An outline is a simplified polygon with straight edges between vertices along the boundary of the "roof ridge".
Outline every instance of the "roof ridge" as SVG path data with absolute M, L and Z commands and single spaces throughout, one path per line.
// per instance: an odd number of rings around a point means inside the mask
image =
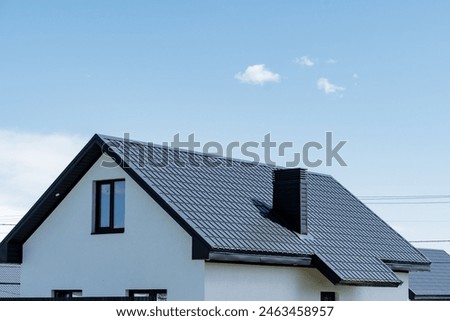
M 189 153 L 201 156 L 205 156 L 212 157 L 220 159 L 229 160 L 245 163 L 255 164 L 255 162 L 239 158 L 230 157 L 221 155 L 217 155 L 212 153 L 206 153 L 199 151 L 193 151 L 181 148 L 176 148 L 165 145 L 145 141 L 136 139 L 129 139 L 129 142 L 134 143 L 142 144 L 146 144 L 151 143 L 155 147 L 169 149 L 173 150 L 177 150 L 184 153 Z M 295 168 L 293 167 L 286 167 L 279 165 L 273 165 L 262 162 L 257 162 L 256 165 L 276 169 L 282 169 Z M 100 134 L 96 133 L 102 139 L 106 139 L 119 140 L 123 141 L 123 138 L 115 136 Z M 308 172 L 306 173 L 327 177 L 333 177 L 333 175 L 319 172 L 311 171 L 307 168 Z
M 129 139 L 128 141 L 131 143 L 137 143 L 142 145 L 146 145 L 151 143 L 153 147 L 161 148 L 178 151 L 184 153 L 188 154 L 192 154 L 205 157 L 212 157 L 218 159 L 235 162 L 249 164 L 254 164 L 257 166 L 266 167 L 276 169 L 282 169 L 287 168 L 278 165 L 274 165 L 268 164 L 261 162 L 255 162 L 248 160 L 210 153 L 206 153 L 198 151 L 179 148 L 169 146 L 150 142 L 140 141 L 142 140 Z M 97 134 L 102 140 L 106 139 L 115 140 L 119 140 L 123 142 L 124 140 L 123 138 L 107 135 Z

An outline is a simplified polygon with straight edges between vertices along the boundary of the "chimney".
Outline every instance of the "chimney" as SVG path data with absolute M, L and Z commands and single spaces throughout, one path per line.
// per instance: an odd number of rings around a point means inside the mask
M 301 234 L 307 234 L 307 188 L 306 169 L 294 168 L 292 169 L 278 169 L 273 171 L 273 213 L 292 230 Z

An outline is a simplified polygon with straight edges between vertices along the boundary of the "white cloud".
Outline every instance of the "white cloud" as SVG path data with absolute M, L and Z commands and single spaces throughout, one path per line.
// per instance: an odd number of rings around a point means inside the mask
M 358 79 L 359 77 L 357 73 L 353 73 L 352 77 L 354 78 L 352 79 Z
M 254 84 L 263 84 L 267 82 L 278 82 L 280 79 L 280 75 L 272 72 L 266 68 L 264 64 L 260 64 L 256 65 L 248 66 L 244 73 L 239 72 L 234 77 L 243 83 Z
M 332 58 L 331 58 L 327 60 L 326 63 L 329 64 L 334 64 L 338 62 L 334 59 Z
M 323 90 L 326 94 L 337 93 L 338 91 L 342 91 L 346 89 L 343 87 L 341 87 L 331 83 L 327 78 L 320 78 L 317 82 L 317 86 L 319 90 Z
M 299 58 L 297 58 L 295 59 L 295 63 L 306 66 L 310 67 L 315 65 L 314 61 L 308 57 L 307 56 L 303 56 Z
M 21 218 L 75 156 L 86 142 L 82 137 L 60 134 L 45 134 L 27 133 L 0 129 L 0 171 L 0 223 L 4 224 L 15 223 Z M 5 236 L 3 227 L 0 231 L 0 240 Z

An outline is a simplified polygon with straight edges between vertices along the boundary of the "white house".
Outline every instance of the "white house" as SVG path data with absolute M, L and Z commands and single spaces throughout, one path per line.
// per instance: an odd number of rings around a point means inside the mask
M 314 173 L 301 169 L 278 169 L 270 166 L 177 150 L 96 134 L 4 240 L 0 245 L 0 262 L 21 264 L 21 297 L 106 297 L 147 296 L 153 299 L 166 300 L 408 300 L 408 272 L 427 270 L 430 263 L 425 257 L 342 186 L 331 176 Z

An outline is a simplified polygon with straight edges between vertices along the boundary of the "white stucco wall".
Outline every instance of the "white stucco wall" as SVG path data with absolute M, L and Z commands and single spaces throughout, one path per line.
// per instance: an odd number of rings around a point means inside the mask
M 168 300 L 200 300 L 204 298 L 204 261 L 191 259 L 191 237 L 150 197 L 119 167 L 111 169 L 100 167 L 103 156 L 88 172 L 48 218 L 24 244 L 23 254 L 21 295 L 29 297 L 37 296 L 50 297 L 54 289 L 81 289 L 84 296 L 126 296 L 126 289 L 168 289 Z M 121 234 L 103 234 L 91 235 L 93 220 L 93 181 L 97 180 L 123 178 L 126 182 L 125 215 L 125 232 Z
M 325 291 L 336 292 L 336 300 L 408 300 L 408 273 L 397 273 L 398 277 L 404 282 L 400 287 L 396 288 L 341 286 L 335 286 L 322 275 L 317 269 L 311 268 L 253 265 L 213 263 L 206 263 L 205 300 L 258 300 L 267 301 L 276 300 L 297 301 L 320 300 L 320 292 Z

